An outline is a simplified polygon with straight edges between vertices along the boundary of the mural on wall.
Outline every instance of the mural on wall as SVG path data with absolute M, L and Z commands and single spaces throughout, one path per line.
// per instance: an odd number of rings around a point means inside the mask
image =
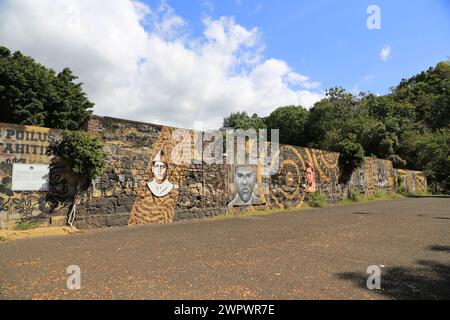
M 373 195 L 375 192 L 380 191 L 388 193 L 395 191 L 395 173 L 393 169 L 391 161 L 369 157 L 365 157 L 363 166 L 360 170 L 359 186 L 362 194 L 369 195 Z M 364 171 L 364 182 L 362 182 L 362 175 L 361 171 Z
M 371 158 L 367 158 L 364 166 L 356 170 L 349 184 L 339 184 L 339 154 L 334 152 L 283 145 L 277 150 L 250 165 L 218 164 L 208 164 L 202 161 L 201 153 L 197 152 L 195 138 L 200 133 L 187 129 L 182 135 L 190 137 L 190 142 L 181 148 L 192 155 L 191 161 L 180 165 L 172 152 L 174 148 L 178 148 L 177 131 L 180 129 L 109 118 L 98 118 L 97 124 L 98 134 L 103 140 L 111 157 L 111 166 L 98 182 L 92 193 L 95 199 L 84 214 L 93 218 L 87 225 L 157 224 L 209 216 L 253 206 L 257 207 L 278 208 L 285 207 L 294 208 L 302 206 L 308 192 L 320 192 L 330 201 L 348 196 L 348 187 L 355 187 L 365 194 L 370 194 L 379 190 L 390 192 L 395 191 L 395 174 L 390 161 Z M 245 140 L 245 156 L 253 160 L 251 140 Z M 408 183 L 415 186 L 420 183 L 417 178 Z
M 57 192 L 59 199 L 66 197 L 69 191 L 67 180 L 62 177 L 60 168 L 55 167 L 51 172 L 56 174 L 49 175 L 50 192 L 14 192 L 11 190 L 12 184 L 12 169 L 14 163 L 50 164 L 51 160 L 47 154 L 47 149 L 50 144 L 61 137 L 61 132 L 57 130 L 39 127 L 21 125 L 7 124 L 0 123 L 0 213 L 3 217 L 2 221 L 11 221 L 25 219 L 38 216 L 44 216 L 51 213 L 58 206 L 53 201 L 47 201 L 49 195 L 53 191 Z
M 102 175 L 96 179 L 78 207 L 78 222 L 81 227 L 96 227 L 135 224 L 170 223 L 174 221 L 204 217 L 224 213 L 231 210 L 253 206 L 257 207 L 278 208 L 285 207 L 294 208 L 302 206 L 308 192 L 321 192 L 329 201 L 347 196 L 349 186 L 369 195 L 378 191 L 395 192 L 397 177 L 403 177 L 404 188 L 411 192 L 427 191 L 427 181 L 422 172 L 393 169 L 391 161 L 366 157 L 364 166 L 354 171 L 350 184 L 339 184 L 339 153 L 284 145 L 251 165 L 208 164 L 202 160 L 202 152 L 196 149 L 199 133 L 192 130 L 184 130 L 181 135 L 189 137 L 190 142 L 182 147 L 182 154 L 192 154 L 192 161 L 181 165 L 172 152 L 180 144 L 176 132 L 181 129 L 105 117 L 95 117 L 95 122 L 89 127 L 89 133 L 97 135 L 105 145 L 104 149 L 108 155 L 108 167 Z M 75 186 L 65 164 L 53 162 L 46 153 L 49 144 L 61 136 L 60 131 L 44 128 L 6 124 L 0 124 L 0 223 L 34 217 L 44 217 L 54 213 L 66 214 Z M 13 163 L 50 164 L 49 192 L 15 192 L 11 190 Z M 246 155 L 250 159 L 252 147 L 251 141 L 246 141 Z
M 316 192 L 315 172 L 314 168 L 311 161 L 309 160 L 307 161 L 306 162 L 306 181 L 305 192 Z
M 167 158 L 162 150 L 160 150 L 152 161 L 152 171 L 154 179 L 150 182 L 147 185 L 150 190 L 155 197 L 163 197 L 170 193 L 173 190 L 174 186 L 168 179 L 168 175 L 170 171 L 168 171 L 169 163 Z
M 229 193 L 233 195 L 233 199 L 229 202 L 228 207 L 231 209 L 236 206 L 242 206 L 261 205 L 263 202 L 258 194 L 258 183 L 257 170 L 256 166 L 248 165 L 235 165 L 232 176 L 234 181 L 230 185 L 231 189 Z
M 339 154 L 337 153 L 314 149 L 310 149 L 302 148 L 302 152 L 307 160 L 311 162 L 315 171 L 318 175 L 316 180 L 319 185 L 318 191 L 324 194 L 327 198 L 331 199 L 335 199 L 339 196 L 341 191 L 338 184 L 339 174 L 339 167 L 338 163 L 339 159 Z
M 365 194 L 366 188 L 365 172 L 364 168 L 358 168 L 355 173 L 359 174 L 358 175 L 358 185 L 360 193 L 361 193 Z
M 173 221 L 175 210 L 175 206 L 178 199 L 179 191 L 179 186 L 183 184 L 186 166 L 173 164 L 170 158 L 172 151 L 176 144 L 172 137 L 173 128 L 167 127 L 163 127 L 157 140 L 153 145 L 151 150 L 150 161 L 144 175 L 145 180 L 138 189 L 137 193 L 137 197 L 130 215 L 129 224 L 134 225 L 134 224 L 169 223 Z
M 395 173 L 391 161 L 369 157 L 364 157 L 364 164 L 353 172 L 352 177 L 350 181 L 349 188 L 354 190 L 358 190 L 362 195 L 372 195 L 376 192 L 381 192 L 390 193 L 395 192 Z
M 419 192 L 427 192 L 427 180 L 425 176 L 422 172 L 418 171 L 409 170 L 401 169 L 396 169 L 396 174 L 398 181 L 398 183 L 402 183 L 402 185 L 398 185 L 398 187 L 403 187 L 406 192 L 412 192 L 410 193 Z
M 302 189 L 302 182 L 304 181 L 305 163 L 301 154 L 296 148 L 289 146 L 284 146 L 280 146 L 279 152 L 273 155 L 271 163 L 275 165 L 278 157 L 278 169 L 277 173 L 271 176 L 270 183 L 270 194 L 269 198 L 271 207 L 283 207 L 286 202 L 290 202 L 292 206 L 300 206 L 303 202 L 305 194 Z
M 269 198 L 271 207 L 281 207 L 285 206 L 294 207 L 300 207 L 304 201 L 306 193 L 320 191 L 331 197 L 336 196 L 337 192 L 336 186 L 339 173 L 338 164 L 338 153 L 324 152 L 325 151 L 283 145 L 280 148 L 280 152 L 273 157 L 279 159 L 279 168 L 277 173 L 271 176 L 270 181 L 270 193 Z M 277 163 L 274 159 L 271 163 Z

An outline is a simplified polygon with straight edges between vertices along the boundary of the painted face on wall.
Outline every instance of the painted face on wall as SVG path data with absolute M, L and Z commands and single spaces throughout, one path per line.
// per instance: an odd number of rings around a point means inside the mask
M 167 159 L 162 151 L 160 151 L 153 160 L 151 169 L 153 174 L 154 179 L 147 184 L 150 190 L 154 196 L 159 197 L 163 197 L 169 194 L 173 190 L 174 186 L 169 180 L 168 177 L 170 174 L 170 172 Z
M 254 189 L 256 182 L 256 176 L 253 167 L 237 167 L 235 173 L 235 185 L 237 189 L 239 196 L 244 202 L 248 202 L 251 198 L 253 194 Z
M 158 183 L 162 183 L 164 181 L 166 174 L 167 170 L 167 166 L 164 162 L 160 161 L 155 161 L 153 164 L 152 168 L 152 172 L 154 176 Z

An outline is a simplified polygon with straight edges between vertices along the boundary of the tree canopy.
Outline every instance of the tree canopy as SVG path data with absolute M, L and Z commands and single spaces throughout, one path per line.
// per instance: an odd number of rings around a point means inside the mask
M 223 128 L 233 128 L 238 129 L 247 130 L 251 128 L 259 130 L 260 129 L 265 129 L 266 127 L 264 120 L 258 117 L 257 114 L 253 114 L 251 118 L 246 111 L 241 112 L 231 113 L 230 116 L 226 117 L 223 122 Z
M 19 51 L 12 53 L 9 49 L 0 46 L 0 107 L 1 111 L 0 121 L 4 122 L 48 127 L 62 129 L 78 130 L 84 125 L 89 116 L 94 105 L 83 92 L 81 83 L 76 83 L 77 78 L 70 69 L 66 68 L 57 74 L 52 70 L 38 63 L 33 59 L 24 55 Z
M 279 128 L 280 139 L 280 143 L 294 145 L 296 144 L 303 145 L 307 143 L 305 128 L 305 125 L 308 119 L 308 111 L 301 106 L 292 106 L 281 107 L 272 112 L 265 120 L 268 128 Z

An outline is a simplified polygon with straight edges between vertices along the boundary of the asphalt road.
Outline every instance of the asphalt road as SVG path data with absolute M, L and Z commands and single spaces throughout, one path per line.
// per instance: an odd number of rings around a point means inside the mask
M 31 239 L 0 243 L 0 298 L 5 299 L 201 299 L 407 299 L 411 298 L 450 299 L 450 198 L 422 198 L 376 202 L 276 214 L 184 222 L 167 225 L 156 225 L 111 229 L 64 236 Z M 71 265 L 79 265 L 81 272 L 81 290 L 72 291 L 66 288 L 67 268 Z M 367 290 L 367 268 L 371 265 L 381 265 L 381 290 Z

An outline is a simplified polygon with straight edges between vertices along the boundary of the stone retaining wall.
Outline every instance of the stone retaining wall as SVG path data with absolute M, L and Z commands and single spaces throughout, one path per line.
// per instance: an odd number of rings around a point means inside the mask
M 339 183 L 339 154 L 325 151 L 284 145 L 280 146 L 278 153 L 269 157 L 279 160 L 277 169 L 266 167 L 260 164 L 247 166 L 226 164 L 226 157 L 223 164 L 206 164 L 195 149 L 197 138 L 203 133 L 190 130 L 104 117 L 92 116 L 86 127 L 86 132 L 101 139 L 108 156 L 108 166 L 102 175 L 93 181 L 90 189 L 83 193 L 77 206 L 76 225 L 80 228 L 94 228 L 153 223 L 168 223 L 184 220 L 201 218 L 224 214 L 230 211 L 239 211 L 253 209 L 296 207 L 302 206 L 308 194 L 316 191 L 322 193 L 330 203 L 347 197 L 352 189 L 369 196 L 378 192 L 394 193 L 400 182 L 406 190 L 413 192 L 426 191 L 426 179 L 421 172 L 395 169 L 390 161 L 366 157 L 364 166 L 356 170 L 347 183 Z M 48 218 L 66 216 L 72 200 L 74 187 L 73 179 L 64 164 L 55 164 L 46 154 L 40 154 L 41 146 L 45 147 L 63 135 L 59 130 L 6 124 L 0 124 L 1 133 L 0 148 L 0 221 L 3 227 L 31 217 Z M 51 187 L 48 193 L 11 191 L 12 167 L 13 162 L 52 164 L 53 169 L 50 176 Z M 180 164 L 172 159 L 171 151 L 179 147 L 183 155 L 193 156 L 189 164 Z M 25 147 L 24 152 L 19 144 L 29 144 L 37 143 L 39 147 Z M 165 174 L 157 179 L 158 169 Z M 180 143 L 179 137 L 189 138 Z M 249 183 L 242 183 L 247 175 Z M 39 137 L 42 141 L 30 141 Z M 203 147 L 208 143 L 200 142 Z

